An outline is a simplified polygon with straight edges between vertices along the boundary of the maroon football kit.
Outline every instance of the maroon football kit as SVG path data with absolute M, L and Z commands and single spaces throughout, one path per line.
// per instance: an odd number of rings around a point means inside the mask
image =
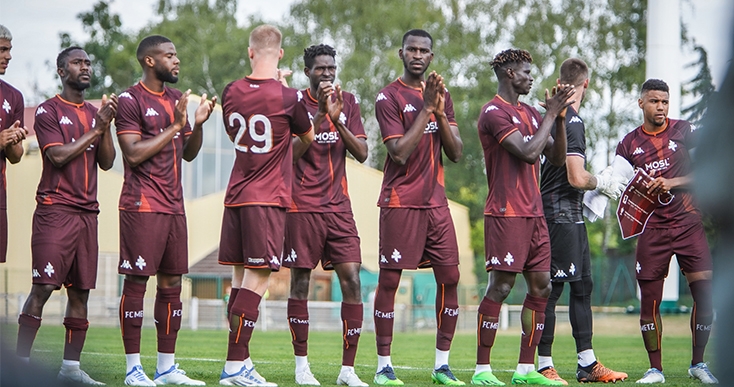
M 24 126 L 24 103 L 22 93 L 15 88 L 0 79 L 0 130 L 4 130 L 12 126 L 16 121 L 20 121 L 21 128 Z M 7 218 L 6 163 L 6 156 L 4 148 L 0 150 L 0 181 L 0 263 L 6 262 L 7 246 L 7 235 L 8 231 Z
M 97 215 L 99 211 L 97 199 L 97 154 L 100 138 L 96 139 L 78 156 L 61 167 L 55 167 L 45 153 L 51 148 L 73 142 L 94 128 L 97 109 L 88 102 L 77 104 L 64 100 L 58 95 L 39 105 L 36 111 L 34 128 L 42 154 L 43 169 L 36 196 L 37 208 L 34 214 L 32 241 L 33 265 L 32 269 L 33 283 L 72 286 L 82 289 L 94 289 L 96 280 L 97 268 Z

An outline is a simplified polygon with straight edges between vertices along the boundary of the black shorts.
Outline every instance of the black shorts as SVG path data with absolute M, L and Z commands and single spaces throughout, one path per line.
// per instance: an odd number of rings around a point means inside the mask
M 551 243 L 551 282 L 573 282 L 578 281 L 583 277 L 590 276 L 591 272 L 590 255 L 587 231 L 584 223 L 548 223 L 548 227 Z

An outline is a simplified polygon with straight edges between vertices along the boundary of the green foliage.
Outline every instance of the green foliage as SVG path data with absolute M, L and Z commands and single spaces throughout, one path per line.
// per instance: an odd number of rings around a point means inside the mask
M 683 95 L 691 95 L 698 98 L 695 102 L 681 110 L 686 119 L 694 124 L 699 124 L 705 113 L 710 100 L 715 94 L 715 88 L 712 82 L 712 78 L 708 62 L 708 55 L 705 49 L 701 46 L 694 43 L 694 50 L 699 56 L 698 61 L 690 63 L 685 68 L 698 67 L 698 72 L 690 81 L 683 85 Z

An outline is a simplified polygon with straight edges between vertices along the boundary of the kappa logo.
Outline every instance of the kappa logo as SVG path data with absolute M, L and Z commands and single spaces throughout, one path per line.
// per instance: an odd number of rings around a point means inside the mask
M 512 254 L 509 252 L 508 252 L 505 257 L 504 260 L 508 265 L 512 265 L 513 261 L 514 263 L 514 258 Z
M 523 137 L 523 141 L 526 143 L 530 141 L 535 136 L 531 135 L 527 135 Z
M 44 270 L 48 277 L 51 277 L 55 272 L 54 268 L 50 262 L 48 262 Z
M 579 116 L 573 116 L 569 122 L 569 124 L 572 123 L 583 123 L 583 122 Z
M 132 95 L 130 93 L 126 92 L 123 92 L 118 95 L 118 98 L 124 98 L 133 99 Z
M 403 113 L 412 112 L 418 111 L 417 110 L 412 104 L 408 104 L 404 106 Z
M 158 112 L 154 109 L 149 107 L 146 112 L 145 116 L 147 117 L 154 116 L 159 116 Z
M 312 112 L 308 112 L 308 114 L 309 120 L 313 121 L 314 120 L 314 116 L 310 113 Z
M 135 266 L 136 266 L 140 269 L 138 270 L 143 270 L 144 268 L 147 264 L 144 258 L 141 258 L 143 257 L 139 255 L 136 261 Z
M 573 264 L 575 263 L 571 263 L 570 267 L 569 268 L 569 272 L 572 274 L 570 275 L 575 275 L 576 269 L 575 265 Z
M 37 269 L 33 269 L 32 272 L 32 276 L 33 278 L 37 278 L 41 277 L 41 276 Z
M 250 89 L 251 88 L 256 88 L 254 89 L 260 88 L 260 86 L 256 84 L 249 84 Z
M 521 123 L 514 115 L 512 118 L 513 123 L 517 124 L 521 124 Z
M 129 261 L 130 260 L 123 260 L 123 261 L 120 266 L 120 268 L 125 269 L 132 270 L 132 267 Z
M 635 269 L 638 274 L 640 273 L 641 269 L 641 265 L 638 260 L 636 263 L 636 265 Z
M 497 256 L 492 256 L 490 262 L 493 265 L 497 266 L 501 265 L 501 263 Z
M 678 146 L 674 141 L 670 140 L 669 141 L 668 148 L 674 152 L 675 152 Z
M 490 105 L 485 109 L 484 113 L 487 113 L 494 110 L 498 110 L 500 109 L 496 106 L 494 105 Z
M 376 98 L 376 102 L 382 101 L 383 100 L 387 100 L 387 98 L 383 93 L 379 93 L 377 97 Z
M 384 263 L 387 264 L 388 262 L 388 261 L 385 256 L 386 255 L 381 255 L 380 258 L 380 263 Z
M 639 155 L 644 153 L 643 149 L 641 147 L 637 147 L 633 152 L 633 155 Z
M 564 270 L 559 269 L 556 273 L 555 272 L 554 278 L 557 278 L 568 277 Z
M 396 263 L 399 262 L 400 259 L 402 259 L 401 253 L 396 249 L 395 248 L 391 256 L 391 257 Z
M 62 116 L 62 117 L 59 122 L 59 124 L 64 125 L 70 125 L 74 123 L 66 116 Z
M 299 91 L 301 90 L 297 91 L 297 101 L 299 102 L 303 99 L 303 95 L 301 91 Z
M 6 99 L 5 98 L 2 105 L 2 109 L 7 113 L 11 110 L 11 106 L 10 105 Z
M 341 111 L 339 118 L 339 122 L 340 122 L 344 125 L 346 125 L 346 121 L 347 121 L 346 115 L 342 112 Z
M 93 118 L 92 121 L 91 125 L 93 129 L 96 125 L 96 118 Z
M 39 106 L 37 110 L 36 111 L 35 115 L 37 116 L 41 114 L 47 113 L 43 106 Z
M 280 261 L 278 257 L 276 256 L 272 256 L 272 259 L 271 257 L 270 262 L 271 264 L 279 266 L 280 265 Z
M 285 261 L 290 262 L 295 262 L 297 258 L 297 254 L 293 248 L 286 258 Z
M 261 265 L 265 263 L 265 259 L 261 258 L 256 258 L 248 257 L 247 262 L 248 260 L 248 263 L 256 265 Z
M 535 128 L 537 129 L 538 128 L 538 124 L 535 118 L 533 116 L 532 121 L 532 123 L 534 127 Z

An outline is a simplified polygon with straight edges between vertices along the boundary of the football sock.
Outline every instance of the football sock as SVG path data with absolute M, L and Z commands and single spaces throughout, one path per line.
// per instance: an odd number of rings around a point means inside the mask
M 309 366 L 308 360 L 307 356 L 295 356 L 295 369 L 296 373 L 300 372 L 308 368 Z
M 80 366 L 80 361 L 62 359 L 64 360 L 62 360 L 61 368 L 65 370 L 78 370 Z
M 224 368 L 224 372 L 229 375 L 234 375 L 241 371 L 244 365 L 244 361 L 234 361 L 226 360 Z
M 691 315 L 692 345 L 692 365 L 700 363 L 704 361 L 704 352 L 710 336 L 713 319 L 712 294 L 712 280 L 699 280 L 688 284 L 694 301 L 693 311 Z
M 519 364 L 529 364 L 534 367 L 536 349 L 541 338 L 543 330 L 543 326 L 545 319 L 544 311 L 546 306 L 547 298 L 533 296 L 527 293 L 521 311 L 521 322 L 522 330 L 525 334 L 521 338 L 521 346 L 519 360 Z
M 643 341 L 647 350 L 651 368 L 656 368 L 662 372 L 661 350 L 662 324 L 660 315 L 659 306 L 662 299 L 663 287 L 663 280 L 638 280 L 641 294 L 640 327 Z
M 180 299 L 181 286 L 170 288 L 162 288 L 158 287 L 154 307 L 154 319 L 157 332 L 158 352 L 171 354 L 175 353 L 175 347 L 177 338 L 177 334 L 181 326 L 182 314 L 182 303 Z
M 551 282 L 552 289 L 545 308 L 545 316 L 544 329 L 537 350 L 539 356 L 548 357 L 552 356 L 552 346 L 554 339 L 556 316 L 555 311 L 557 303 L 562 294 L 565 284 L 564 282 Z M 539 369 L 546 368 L 539 365 Z
M 343 335 L 343 348 L 342 365 L 347 366 L 354 366 L 357 348 L 361 333 L 363 317 L 363 304 L 357 304 L 341 303 L 341 315 Z
M 303 357 L 307 355 L 309 327 L 309 316 L 307 304 L 307 300 L 289 298 L 287 302 L 287 316 L 291 334 L 292 336 L 292 343 L 296 357 Z
M 538 359 L 538 370 L 542 370 L 546 368 L 553 367 L 554 367 L 554 364 L 551 356 L 540 356 L 539 354 Z
M 159 374 L 168 371 L 175 363 L 175 355 L 172 353 L 165 353 L 157 352 L 157 364 L 156 368 Z
M 449 351 L 456 328 L 458 317 L 459 307 L 458 302 L 457 287 L 459 279 L 459 271 L 456 266 L 434 267 L 434 275 L 437 285 L 437 290 L 435 303 L 437 327 L 436 348 L 445 351 Z
M 476 375 L 483 372 L 492 372 L 492 368 L 491 368 L 490 364 L 477 364 L 475 368 L 474 376 L 475 375 Z
M 518 374 L 525 375 L 535 370 L 534 363 L 530 364 L 524 363 L 519 363 L 516 368 L 516 371 Z
M 25 358 L 30 358 L 30 354 L 33 343 L 35 339 L 42 320 L 41 317 L 38 317 L 23 313 L 20 313 L 18 321 L 19 326 L 18 333 L 18 337 L 16 347 L 16 353 L 18 357 Z
M 246 288 L 241 288 L 231 310 L 230 323 L 230 328 L 227 357 L 227 361 L 241 361 L 249 358 L 249 342 L 257 320 L 259 315 L 258 308 L 261 298 L 258 294 Z
M 486 365 L 490 364 L 490 354 L 499 326 L 499 316 L 501 307 L 501 303 L 496 302 L 484 296 L 478 308 L 478 332 L 477 355 L 477 365 Z
M 230 294 L 227 305 L 226 314 L 228 318 L 235 300 L 237 295 L 239 291 L 239 288 L 231 288 L 230 293 Z
M 377 372 L 381 371 L 384 367 L 388 366 L 392 367 L 391 356 L 383 356 L 379 355 L 377 356 L 378 360 Z
M 592 348 L 593 322 L 593 318 L 591 310 L 591 292 L 593 288 L 593 282 L 590 276 L 584 276 L 580 281 L 570 282 L 569 318 L 572 328 L 572 333 L 575 339 L 577 353 Z M 547 323 L 544 329 L 548 329 Z
M 143 314 L 144 296 L 146 289 L 146 284 L 125 280 L 123 286 L 123 290 L 120 303 L 120 323 L 124 349 L 126 354 L 140 354 L 140 345 L 141 329 L 143 321 Z
M 374 320 L 376 337 L 377 351 L 378 355 L 383 356 L 389 356 L 391 344 L 393 337 L 394 311 L 394 302 L 395 294 L 398 288 L 401 274 L 401 270 L 380 269 L 379 273 L 378 284 L 375 294 L 374 307 Z
M 437 349 L 435 351 L 435 356 L 434 369 L 437 369 L 444 365 L 448 365 L 449 357 L 449 351 L 444 351 Z
M 590 349 L 579 352 L 577 356 L 578 361 L 578 365 L 581 367 L 587 367 L 596 362 L 596 358 L 593 349 Z
M 64 348 L 63 360 L 79 361 L 84 344 L 89 324 L 87 319 L 79 318 L 65 317 L 63 323 L 66 330 Z
M 135 366 L 140 365 L 141 365 L 140 354 L 141 353 L 130 353 L 125 355 L 126 357 L 126 373 L 129 373 Z

